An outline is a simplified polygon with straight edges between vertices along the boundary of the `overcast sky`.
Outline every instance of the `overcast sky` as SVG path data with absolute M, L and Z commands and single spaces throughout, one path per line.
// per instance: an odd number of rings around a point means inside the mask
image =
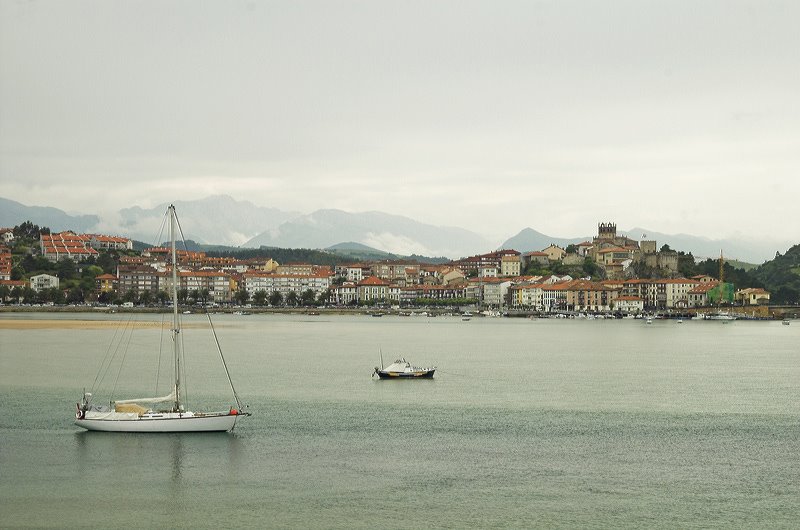
M 503 240 L 528 226 L 554 236 L 572 237 L 593 234 L 599 221 L 615 221 L 621 230 L 637 226 L 668 233 L 688 233 L 716 239 L 733 235 L 800 242 L 800 2 L 746 1 L 378 1 L 199 1 L 109 2 L 0 0 L 0 196 L 30 205 L 53 206 L 72 212 L 97 213 L 223 193 L 259 205 L 309 213 L 320 208 L 386 211 L 434 224 L 460 226 Z

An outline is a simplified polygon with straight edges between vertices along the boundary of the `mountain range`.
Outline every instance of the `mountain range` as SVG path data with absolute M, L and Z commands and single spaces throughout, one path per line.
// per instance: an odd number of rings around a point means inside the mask
M 340 210 L 324 209 L 285 222 L 254 237 L 243 245 L 249 247 L 271 246 L 276 247 L 291 247 L 326 248 L 344 241 L 353 241 L 372 248 L 403 255 L 417 254 L 421 255 L 457 257 L 468 255 L 493 246 L 489 240 L 475 233 L 461 228 L 436 226 L 421 223 L 409 218 L 375 211 L 356 213 L 345 212 Z
M 455 258 L 484 253 L 497 248 L 511 248 L 523 252 L 541 250 L 552 244 L 563 246 L 592 239 L 593 235 L 574 238 L 553 237 L 527 227 L 500 245 L 479 234 L 461 228 L 430 225 L 402 216 L 373 211 L 354 213 L 331 209 L 320 210 L 307 214 L 257 206 L 247 201 L 238 201 L 228 196 L 220 195 L 192 201 L 175 201 L 182 225 L 186 228 L 184 239 L 194 239 L 197 243 L 257 248 L 261 246 L 291 248 L 327 249 L 343 242 L 356 243 L 375 250 L 400 255 L 445 256 Z M 148 209 L 134 206 L 104 217 L 96 214 L 69 214 L 56 208 L 25 205 L 0 197 L 0 227 L 12 227 L 27 221 L 58 231 L 66 230 L 124 236 L 136 240 L 153 243 L 164 240 L 163 221 L 167 203 Z M 792 242 L 751 241 L 740 239 L 717 240 L 685 234 L 665 234 L 637 227 L 627 231 L 618 231 L 636 240 L 645 239 L 656 240 L 659 248 L 666 243 L 673 249 L 693 253 L 697 258 L 718 257 L 721 249 L 726 257 L 752 263 L 761 263 L 792 246 Z

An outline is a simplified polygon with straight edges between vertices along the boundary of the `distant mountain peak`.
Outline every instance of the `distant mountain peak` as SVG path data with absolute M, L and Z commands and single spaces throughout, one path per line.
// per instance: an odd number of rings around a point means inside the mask
M 503 249 L 513 249 L 522 252 L 540 251 L 552 244 L 558 245 L 563 248 L 571 244 L 577 244 L 587 240 L 587 237 L 573 238 L 563 238 L 550 236 L 537 231 L 529 227 L 521 230 L 518 234 L 507 240 L 499 247 Z M 589 241 L 593 238 L 588 237 Z

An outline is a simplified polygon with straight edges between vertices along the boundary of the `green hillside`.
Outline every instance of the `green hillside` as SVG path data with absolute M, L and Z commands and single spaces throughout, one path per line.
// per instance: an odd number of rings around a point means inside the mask
M 753 276 L 762 282 L 771 294 L 771 303 L 778 304 L 800 304 L 800 245 L 795 245 L 784 254 L 777 253 L 774 259 L 765 263 L 752 271 Z

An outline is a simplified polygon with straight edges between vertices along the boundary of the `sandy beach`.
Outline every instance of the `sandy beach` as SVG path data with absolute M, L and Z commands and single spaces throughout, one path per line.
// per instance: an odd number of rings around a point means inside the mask
M 37 329 L 93 329 L 114 328 L 120 326 L 120 321 L 74 320 L 44 320 L 32 319 L 30 320 L 0 320 L 0 329 L 18 330 Z M 136 328 L 157 328 L 162 326 L 162 322 L 148 321 L 131 321 L 125 325 Z M 168 327 L 170 323 L 164 323 L 163 326 Z

